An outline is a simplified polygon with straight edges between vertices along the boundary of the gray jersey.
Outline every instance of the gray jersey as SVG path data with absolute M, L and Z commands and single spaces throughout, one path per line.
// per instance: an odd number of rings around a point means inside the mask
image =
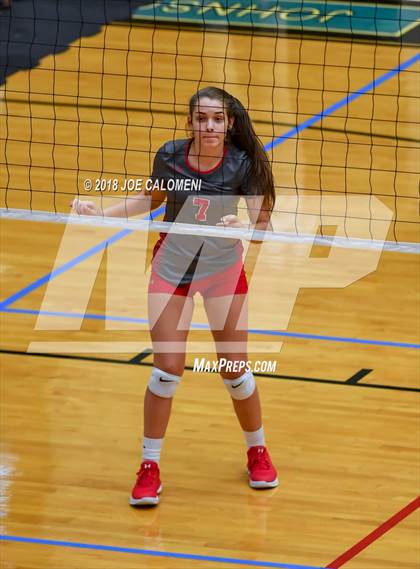
M 216 225 L 223 216 L 231 214 L 236 215 L 239 200 L 241 195 L 252 195 L 258 192 L 251 184 L 249 173 L 250 161 L 246 153 L 232 145 L 227 145 L 223 158 L 215 167 L 208 171 L 196 170 L 189 164 L 188 155 L 190 140 L 178 140 L 168 142 L 160 148 L 155 157 L 152 178 L 155 185 L 166 188 L 167 202 L 164 221 L 204 225 Z M 174 284 L 189 284 L 193 279 L 204 278 L 234 265 L 242 255 L 242 245 L 240 241 L 232 239 L 169 234 L 163 234 L 154 261 L 154 269 L 164 279 Z

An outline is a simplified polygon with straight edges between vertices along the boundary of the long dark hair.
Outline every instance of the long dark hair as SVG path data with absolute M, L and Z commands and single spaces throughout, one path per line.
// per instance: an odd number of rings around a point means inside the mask
M 266 152 L 254 129 L 252 122 L 247 111 L 241 102 L 236 98 L 224 90 L 213 86 L 209 86 L 199 90 L 192 96 L 189 102 L 189 111 L 191 117 L 200 98 L 206 97 L 220 101 L 227 113 L 228 118 L 234 118 L 232 128 L 228 130 L 228 140 L 237 147 L 246 152 L 250 160 L 251 165 L 249 175 L 255 185 L 262 188 L 262 193 L 264 196 L 264 206 L 271 211 L 274 206 L 276 197 L 272 172 Z

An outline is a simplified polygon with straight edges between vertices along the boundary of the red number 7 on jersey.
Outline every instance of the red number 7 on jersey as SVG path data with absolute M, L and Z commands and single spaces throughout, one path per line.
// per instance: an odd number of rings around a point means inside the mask
M 210 204 L 210 200 L 205 198 L 199 197 L 194 197 L 193 200 L 193 205 L 197 206 L 199 207 L 198 211 L 195 215 L 195 219 L 199 221 L 206 221 L 207 217 L 206 213 L 208 208 Z

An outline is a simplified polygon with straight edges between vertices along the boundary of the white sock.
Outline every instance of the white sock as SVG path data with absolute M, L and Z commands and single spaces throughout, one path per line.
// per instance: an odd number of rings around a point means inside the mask
M 143 447 L 142 460 L 153 461 L 159 463 L 161 451 L 163 444 L 164 438 L 158 439 L 143 437 Z
M 265 440 L 264 429 L 262 425 L 258 430 L 251 432 L 243 431 L 248 448 L 255 446 L 265 446 Z

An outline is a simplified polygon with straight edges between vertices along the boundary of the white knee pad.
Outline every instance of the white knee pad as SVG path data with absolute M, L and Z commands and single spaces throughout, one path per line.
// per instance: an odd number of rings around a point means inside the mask
M 231 380 L 224 379 L 224 382 L 228 391 L 233 399 L 242 400 L 247 398 L 251 396 L 255 390 L 256 385 L 254 377 L 252 371 L 248 371 L 238 378 Z
M 152 369 L 152 373 L 148 385 L 149 390 L 154 394 L 160 397 L 167 398 L 172 398 L 181 379 L 181 377 L 163 371 L 155 367 Z

